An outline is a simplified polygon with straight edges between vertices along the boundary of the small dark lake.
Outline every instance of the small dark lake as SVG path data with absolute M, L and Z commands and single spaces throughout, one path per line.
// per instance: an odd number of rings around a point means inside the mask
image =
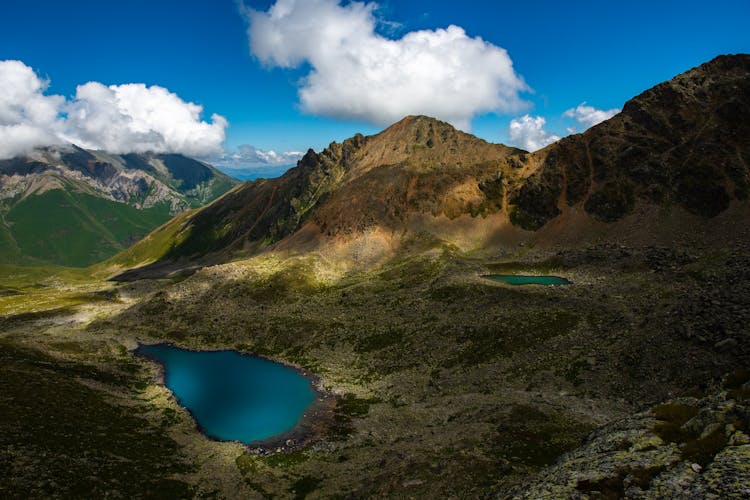
M 309 379 L 292 368 L 255 356 L 241 354 L 235 351 L 192 351 L 178 348 L 167 344 L 139 345 L 136 354 L 158 362 L 163 365 L 165 384 L 175 395 L 180 405 L 188 409 L 204 434 L 216 439 L 246 443 L 267 439 L 292 430 L 300 420 L 304 412 L 317 397 Z
M 549 286 L 570 285 L 573 283 L 565 278 L 554 276 L 544 276 L 522 275 L 510 275 L 492 274 L 483 276 L 483 277 L 494 281 L 503 282 L 512 285 L 545 285 Z

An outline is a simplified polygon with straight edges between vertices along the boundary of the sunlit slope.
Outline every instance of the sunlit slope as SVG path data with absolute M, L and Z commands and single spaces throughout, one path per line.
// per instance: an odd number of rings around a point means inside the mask
M 169 206 L 161 205 L 140 210 L 129 205 L 108 200 L 72 190 L 54 189 L 42 194 L 28 197 L 15 204 L 5 215 L 3 229 L 0 233 L 0 261 L 14 263 L 53 262 L 66 266 L 82 267 L 99 261 L 127 247 L 150 232 L 152 228 L 170 219 Z
M 375 136 L 356 135 L 319 152 L 309 151 L 297 165 L 280 178 L 246 183 L 182 221 L 179 234 L 144 272 L 153 276 L 156 268 L 171 269 L 217 263 L 271 249 L 294 253 L 319 252 L 333 260 L 346 261 L 363 268 L 397 257 L 410 246 L 454 245 L 464 251 L 543 245 L 578 244 L 603 238 L 617 241 L 627 234 L 645 234 L 654 242 L 667 239 L 684 215 L 699 225 L 746 201 L 750 192 L 750 128 L 750 55 L 721 56 L 642 93 L 626 103 L 621 113 L 579 135 L 573 135 L 534 153 L 487 142 L 430 117 L 409 116 Z

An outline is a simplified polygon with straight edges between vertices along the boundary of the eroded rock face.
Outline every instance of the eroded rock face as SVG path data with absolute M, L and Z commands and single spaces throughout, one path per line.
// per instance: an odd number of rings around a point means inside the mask
M 726 378 L 721 392 L 701 398 L 681 398 L 669 401 L 599 429 L 590 436 L 582 447 L 565 455 L 554 465 L 544 470 L 509 495 L 515 498 L 742 498 L 750 494 L 750 403 L 750 372 L 738 372 Z
M 562 204 L 559 198 L 560 187 L 556 184 L 539 180 L 562 175 L 569 205 L 581 203 L 592 217 L 605 222 L 615 221 L 632 212 L 637 201 L 665 204 L 677 204 L 698 215 L 712 217 L 724 211 L 732 199 L 746 200 L 749 194 L 750 122 L 750 55 L 719 57 L 655 87 L 628 101 L 620 114 L 582 134 L 566 138 L 535 155 L 542 158 L 540 172 L 530 178 L 533 188 L 525 184 L 518 187 L 514 200 L 520 221 L 529 221 L 524 226 L 533 230 L 558 215 L 551 207 Z M 547 208 L 540 211 L 540 198 Z M 532 188 L 534 196 L 527 195 Z

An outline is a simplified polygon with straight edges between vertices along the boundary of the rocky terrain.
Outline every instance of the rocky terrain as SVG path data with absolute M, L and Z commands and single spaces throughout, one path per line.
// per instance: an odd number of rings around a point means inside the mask
M 201 210 L 183 213 L 128 250 L 84 273 L 0 267 L 0 355 L 3 359 L 0 420 L 0 496 L 74 496 L 83 491 L 112 496 L 287 498 L 742 498 L 748 496 L 750 320 L 750 207 L 740 188 L 747 179 L 750 56 L 724 56 L 633 98 L 614 119 L 534 154 L 481 141 L 428 117 L 408 117 L 375 137 L 358 136 L 307 156 L 282 178 L 245 184 Z M 160 381 L 157 367 L 131 354 L 138 342 L 167 342 L 194 349 L 233 349 L 260 354 L 313 372 L 335 403 L 307 447 L 294 443 L 269 449 L 207 439 Z M 514 287 L 482 278 L 491 273 L 554 275 L 570 279 L 571 287 Z

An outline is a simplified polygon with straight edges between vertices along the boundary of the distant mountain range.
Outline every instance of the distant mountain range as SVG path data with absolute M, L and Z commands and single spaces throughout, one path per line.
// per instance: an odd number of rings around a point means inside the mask
M 27 264 L 49 263 L 70 266 L 85 266 L 105 259 L 124 249 L 182 211 L 201 206 L 216 199 L 239 182 L 209 165 L 177 154 L 135 154 L 115 155 L 99 151 L 89 151 L 72 146 L 41 149 L 29 156 L 0 161 L 0 263 Z
M 486 142 L 429 117 L 407 117 L 376 136 L 359 135 L 317 153 L 311 150 L 281 178 L 249 182 L 200 210 L 178 218 L 116 258 L 113 264 L 142 267 L 122 275 L 123 279 L 165 274 L 181 268 L 219 262 L 271 248 L 293 252 L 317 251 L 360 267 L 384 260 L 409 247 L 448 244 L 467 250 L 568 240 L 574 242 L 629 227 L 636 233 L 638 224 L 661 217 L 664 211 L 677 210 L 700 217 L 715 217 L 735 202 L 746 201 L 750 192 L 750 121 L 750 55 L 722 56 L 647 91 L 626 103 L 621 113 L 582 134 L 571 136 L 534 153 Z M 660 236 L 652 227 L 649 237 Z

